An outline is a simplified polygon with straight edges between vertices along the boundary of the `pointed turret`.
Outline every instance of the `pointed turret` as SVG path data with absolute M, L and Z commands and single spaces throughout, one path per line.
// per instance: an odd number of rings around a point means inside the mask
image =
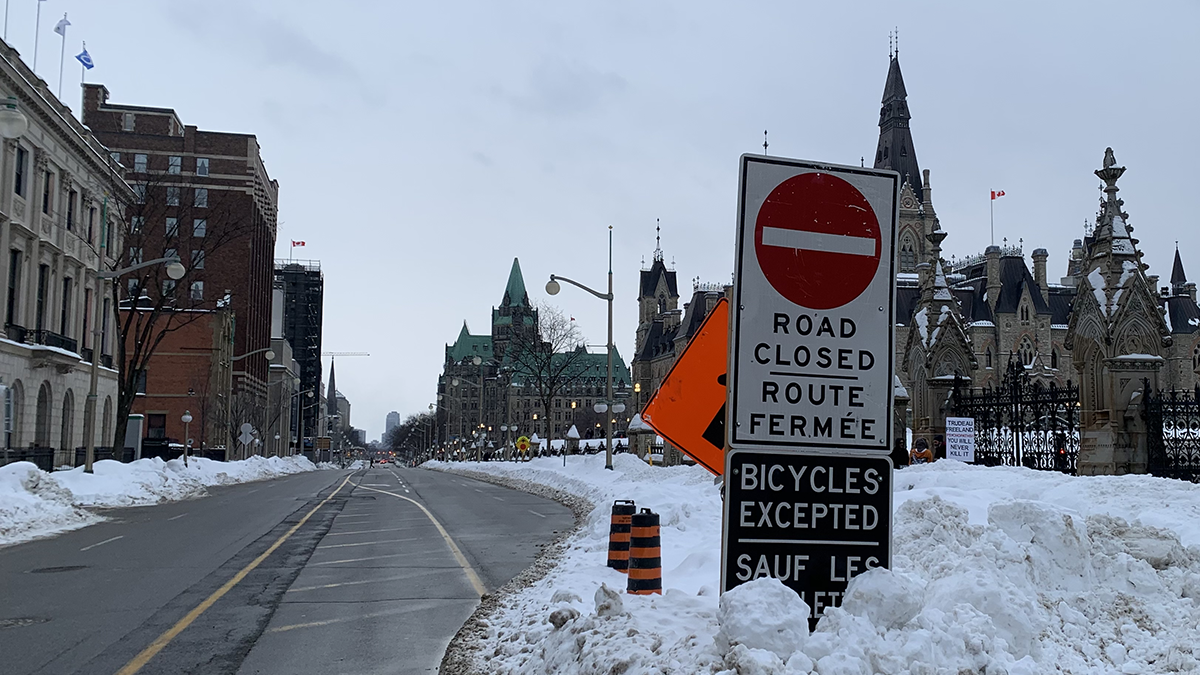
M 1187 280 L 1179 250 L 1176 248 L 1174 260 L 1170 282 L 1171 282 L 1172 291 L 1174 295 L 1181 295 L 1187 293 Z
M 515 258 L 513 263 L 501 306 L 512 307 L 528 307 L 530 306 L 519 263 L 519 259 Z
M 906 100 L 907 94 L 897 55 L 892 55 L 883 95 L 879 122 L 880 134 L 875 161 L 874 168 L 896 170 L 901 176 L 902 181 L 912 185 L 914 193 L 920 198 L 923 193 L 922 174 L 918 164 L 909 124 L 911 117 Z

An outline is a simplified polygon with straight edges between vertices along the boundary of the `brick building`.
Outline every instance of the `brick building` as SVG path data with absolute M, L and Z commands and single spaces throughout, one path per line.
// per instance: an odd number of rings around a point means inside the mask
M 256 136 L 249 134 L 203 131 L 181 122 L 174 109 L 110 104 L 108 90 L 101 84 L 85 84 L 82 121 L 110 149 L 112 159 L 125 167 L 127 181 L 134 187 L 135 199 L 129 204 L 125 263 L 176 253 L 189 271 L 178 283 L 165 281 L 148 288 L 129 279 L 127 305 L 153 303 L 166 296 L 172 308 L 211 310 L 227 295 L 234 315 L 233 349 L 236 356 L 269 348 L 274 249 L 277 229 L 278 184 L 266 172 Z M 232 376 L 233 395 L 242 400 L 238 408 L 260 409 L 266 406 L 269 363 L 263 354 L 234 361 Z
M 205 311 L 194 311 L 196 318 L 165 334 L 138 383 L 132 412 L 145 415 L 143 455 L 154 455 L 156 446 L 162 448 L 172 443 L 186 443 L 185 428 L 181 418 L 186 410 L 194 417 L 187 430 L 193 441 L 193 452 L 224 450 L 230 446 L 230 405 L 232 388 L 234 320 L 232 311 L 228 307 Z M 122 309 L 121 314 L 142 310 Z

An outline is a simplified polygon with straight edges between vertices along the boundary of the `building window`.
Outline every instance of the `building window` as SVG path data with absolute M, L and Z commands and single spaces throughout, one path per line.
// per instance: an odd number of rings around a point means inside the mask
M 147 392 L 146 388 L 147 382 L 147 372 L 145 369 L 138 371 L 135 386 L 135 394 L 145 395 Z
M 147 186 L 144 184 L 133 184 L 131 187 L 135 195 L 135 202 L 138 204 L 146 204 L 146 198 Z
M 1051 368 L 1058 369 L 1058 365 L 1059 357 L 1057 349 L 1053 349 L 1051 353 Z
M 60 324 L 60 334 L 64 336 L 70 335 L 70 328 L 69 324 L 72 287 L 72 279 L 69 277 L 64 277 L 62 281 Z
M 166 217 L 166 237 L 171 238 L 178 236 L 178 219 L 174 217 Z
M 209 158 L 196 158 L 196 176 L 209 176 Z
M 163 257 L 166 258 L 179 258 L 178 253 L 176 248 L 164 248 Z
M 121 152 L 110 152 L 110 159 L 117 164 L 121 164 Z
M 205 252 L 202 250 L 193 250 L 191 253 L 191 265 L 192 269 L 204 269 L 205 263 Z
M 134 172 L 143 173 L 147 172 L 147 154 L 135 154 L 134 163 Z
M 916 252 L 911 238 L 906 234 L 901 244 L 899 258 L 900 270 L 903 272 L 911 272 L 915 270 L 916 262 Z
M 193 236 L 198 237 L 204 237 L 206 234 L 206 219 L 194 219 L 193 230 Z
M 7 295 L 6 324 L 12 324 L 16 323 L 16 312 L 19 295 L 19 286 L 21 262 L 21 251 L 17 249 L 10 249 L 10 258 Z
M 191 283 L 190 298 L 197 301 L 203 300 L 204 292 L 204 282 L 198 280 Z
M 84 309 L 80 344 L 85 348 L 89 347 L 92 341 L 89 332 L 91 321 L 92 290 L 85 288 Z
M 68 231 L 74 231 L 75 209 L 75 204 L 79 194 L 73 190 L 69 192 L 67 210 L 66 224 Z
M 131 216 L 131 225 L 130 230 L 131 234 L 139 234 L 143 231 L 145 223 L 145 216 Z
M 127 298 L 134 299 L 137 297 L 140 283 L 140 279 L 135 277 L 127 279 Z
M 134 131 L 135 127 L 135 113 L 127 112 L 123 114 L 123 131 L 130 132 Z
M 35 329 L 40 331 L 44 329 L 45 310 L 47 286 L 49 275 L 49 266 L 45 264 L 41 264 L 38 270 L 38 279 L 36 299 Z
M 166 439 L 166 414 L 147 414 L 147 438 L 152 439 Z
M 26 181 L 28 158 L 28 152 L 22 147 L 18 145 L 16 154 L 14 190 L 16 194 L 22 197 L 26 197 Z
M 101 319 L 102 319 L 101 334 L 101 340 L 100 351 L 102 355 L 109 353 L 109 323 L 111 306 L 109 298 L 105 297 L 103 301 Z
M 168 156 L 168 174 L 180 174 L 182 166 L 182 158 L 179 156 Z
M 129 265 L 136 265 L 142 263 L 142 248 L 140 247 L 131 246 L 129 249 Z
M 88 217 L 87 240 L 89 244 L 95 245 L 94 232 L 94 228 L 97 212 L 96 208 L 92 207 L 89 208 Z
M 194 207 L 206 208 L 208 205 L 208 190 L 205 188 L 196 188 L 194 194 Z
M 990 347 L 988 347 L 985 354 L 985 368 L 993 368 L 993 356 L 992 351 Z
M 176 281 L 171 279 L 162 280 L 162 296 L 169 299 L 173 298 L 176 290 Z
M 180 202 L 180 188 L 175 186 L 168 186 L 166 189 L 166 201 L 168 206 L 178 206 Z
M 44 180 L 43 185 L 42 213 L 49 215 L 51 212 L 53 189 L 53 174 L 48 170 L 43 173 Z

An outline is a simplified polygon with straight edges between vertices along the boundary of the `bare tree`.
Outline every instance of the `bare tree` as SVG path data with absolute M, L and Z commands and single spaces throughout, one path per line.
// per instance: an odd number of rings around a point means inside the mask
M 388 431 L 383 440 L 384 446 L 411 459 L 422 451 L 428 442 L 428 437 L 436 420 L 432 413 L 422 413 L 408 416 L 401 424 Z
M 148 364 L 166 336 L 206 316 L 206 312 L 229 300 L 219 297 L 215 288 L 203 288 L 204 270 L 210 261 L 218 260 L 221 251 L 248 238 L 252 230 L 252 218 L 237 215 L 232 193 L 222 190 L 209 191 L 189 185 L 183 176 L 149 167 L 149 171 L 129 176 L 136 198 L 131 202 L 107 203 L 106 208 L 115 210 L 123 232 L 124 251 L 109 253 L 123 267 L 161 257 L 178 256 L 186 271 L 182 278 L 173 281 L 167 274 L 165 265 L 153 265 L 113 279 L 113 297 L 123 298 L 112 310 L 116 329 L 115 362 L 120 374 L 114 431 L 114 448 L 124 442 L 127 422 Z
M 528 332 L 514 331 L 506 356 L 512 365 L 512 377 L 530 390 L 539 403 L 546 423 L 547 449 L 553 436 L 553 421 L 549 418 L 554 399 L 566 393 L 569 387 L 586 373 L 588 353 L 583 338 L 574 321 L 553 305 L 539 303 L 536 330 Z

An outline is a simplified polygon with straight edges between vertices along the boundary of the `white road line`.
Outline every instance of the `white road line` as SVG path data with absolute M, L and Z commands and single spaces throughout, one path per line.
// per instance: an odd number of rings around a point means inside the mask
M 416 541 L 420 538 L 404 538 L 406 539 L 390 540 L 379 540 L 375 541 L 340 544 L 325 545 L 317 546 L 317 550 L 326 549 L 370 545 Z
M 497 500 L 500 501 L 506 501 L 502 498 L 497 496 L 493 496 L 492 498 Z
M 119 535 L 109 539 L 90 545 L 80 549 L 81 552 L 89 550 L 117 540 L 122 539 L 125 535 Z
M 184 512 L 186 513 L 180 514 L 179 515 L 166 519 L 169 521 L 173 521 L 186 516 L 188 513 Z
M 400 528 L 388 528 L 359 531 L 337 532 L 330 532 L 325 536 L 338 536 L 359 534 L 387 532 L 409 530 L 413 529 L 410 527 L 404 527 Z M 408 520 L 426 520 L 423 518 L 415 518 L 413 519 L 405 519 Z
M 311 622 L 281 626 L 269 629 L 267 633 L 279 633 L 297 629 L 306 628 L 323 627 L 331 624 L 386 616 L 414 611 L 416 611 L 407 605 L 399 608 L 380 611 L 376 612 Z
M 762 245 L 776 247 L 864 256 L 875 256 L 876 242 L 874 238 L 849 236 L 826 233 L 768 227 L 763 227 Z
M 482 493 L 482 491 L 476 488 L 477 489 L 473 490 L 479 493 Z
M 313 563 L 309 563 L 310 565 L 315 566 L 330 565 L 335 564 L 357 562 L 375 560 L 414 554 L 419 552 L 414 551 L 410 552 L 402 553 L 351 559 L 345 559 Z
M 535 511 L 531 510 L 529 510 L 529 512 L 537 516 L 544 518 L 546 518 L 546 516 Z
M 410 574 L 379 579 L 367 579 L 355 581 L 339 582 L 305 587 L 291 588 L 286 591 L 287 593 L 313 591 L 352 585 L 370 584 L 379 583 L 397 580 L 406 580 L 416 576 L 440 573 L 441 569 L 431 569 L 414 574 Z

